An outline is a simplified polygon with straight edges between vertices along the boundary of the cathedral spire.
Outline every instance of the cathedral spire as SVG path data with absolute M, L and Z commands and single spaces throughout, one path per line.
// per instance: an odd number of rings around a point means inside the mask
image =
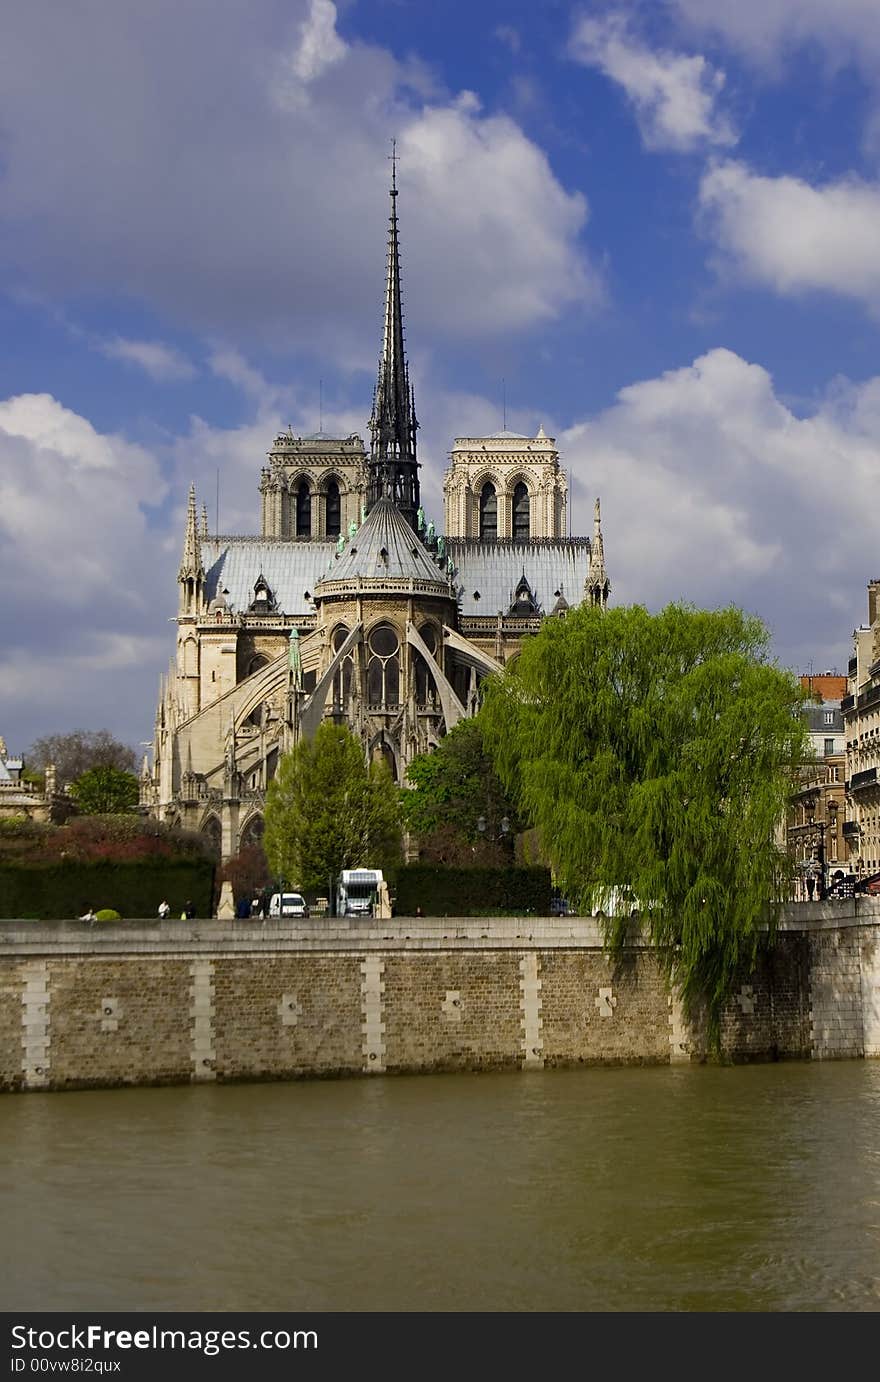
M 595 502 L 594 519 L 594 534 L 591 545 L 589 570 L 585 584 L 585 597 L 588 604 L 598 606 L 603 609 L 607 606 L 608 597 L 610 592 L 610 584 L 605 566 L 603 537 L 601 527 L 600 501 L 598 497 Z
M 383 495 L 389 497 L 415 530 L 419 501 L 418 463 L 416 457 L 416 433 L 418 425 L 405 352 L 400 274 L 398 222 L 396 208 L 396 145 L 393 145 L 389 227 L 382 350 L 370 424 L 371 438 L 367 508 L 371 508 Z
M 180 602 L 180 612 L 190 614 L 199 612 L 204 586 L 205 574 L 201 554 L 201 542 L 197 521 L 195 486 L 191 484 L 189 494 L 183 553 L 178 575 L 178 581 L 181 587 Z

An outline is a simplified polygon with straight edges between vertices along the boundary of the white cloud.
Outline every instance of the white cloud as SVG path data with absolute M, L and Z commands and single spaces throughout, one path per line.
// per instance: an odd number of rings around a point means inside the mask
M 793 177 L 768 177 L 757 175 L 741 162 L 725 162 L 707 171 L 700 186 L 700 203 L 707 225 L 720 248 L 743 276 L 787 294 L 813 290 L 830 291 L 862 302 L 876 311 L 880 306 L 880 186 L 850 178 L 816 187 Z
M 542 151 L 512 119 L 483 113 L 475 100 L 427 92 L 423 74 L 384 49 L 338 38 L 331 2 L 253 0 L 245 7 L 157 0 L 144 7 L 94 0 L 86 27 L 73 8 L 34 0 L 8 16 L 0 49 L 0 214 L 4 222 L 4 256 L 24 288 L 54 297 L 125 294 L 193 329 L 241 342 L 248 338 L 372 363 L 378 326 L 386 229 L 389 136 L 399 138 L 404 291 L 413 328 L 478 338 L 526 328 L 599 297 L 599 278 L 580 242 L 588 211 L 585 199 L 561 186 Z M 33 53 L 40 53 L 40 82 L 32 81 Z
M 309 11 L 302 24 L 299 45 L 291 55 L 291 66 L 296 76 L 305 83 L 313 81 L 345 56 L 347 47 L 336 32 L 336 6 L 329 0 L 310 0 Z
M 158 641 L 174 599 L 173 571 L 163 571 L 157 581 L 155 540 L 149 532 L 144 506 L 160 503 L 166 489 L 155 460 L 146 450 L 120 437 L 98 433 L 89 422 L 47 394 L 31 394 L 0 401 L 0 582 L 5 596 L 0 604 L 0 693 L 5 713 L 28 741 L 38 733 L 65 729 L 75 722 L 123 729 L 132 704 L 143 694 L 137 683 L 156 684 Z M 164 583 L 169 594 L 165 606 L 157 595 Z
M 196 373 L 195 367 L 180 351 L 161 342 L 132 340 L 117 336 L 100 343 L 100 351 L 109 358 L 118 359 L 141 368 L 152 378 L 160 383 L 192 379 Z
M 845 666 L 851 628 L 862 618 L 865 573 L 876 545 L 874 513 L 864 497 L 872 492 L 880 460 L 880 377 L 858 386 L 839 381 L 809 417 L 797 417 L 776 393 L 768 371 L 726 349 L 714 349 L 685 367 L 622 389 L 614 405 L 590 421 L 575 425 L 559 437 L 564 461 L 574 472 L 575 526 L 583 529 L 594 495 L 601 495 L 607 558 L 616 602 L 640 601 L 654 607 L 677 598 L 712 607 L 733 601 L 760 614 L 770 625 L 780 657 L 793 665 L 829 659 Z
M 880 9 L 875 0 L 735 0 L 671 0 L 681 18 L 693 31 L 718 35 L 735 45 L 755 61 L 774 65 L 791 53 L 796 45 L 806 42 L 819 42 L 827 58 L 835 61 L 850 59 L 862 63 L 876 75 L 874 61 L 880 52 Z
M 725 81 L 724 73 L 712 67 L 702 55 L 687 55 L 663 49 L 651 49 L 630 33 L 623 13 L 615 12 L 596 18 L 583 18 L 577 25 L 570 44 L 571 55 L 585 65 L 596 67 L 623 88 L 635 111 L 644 144 L 648 149 L 687 152 L 707 145 L 729 147 L 737 141 L 729 120 L 715 108 Z

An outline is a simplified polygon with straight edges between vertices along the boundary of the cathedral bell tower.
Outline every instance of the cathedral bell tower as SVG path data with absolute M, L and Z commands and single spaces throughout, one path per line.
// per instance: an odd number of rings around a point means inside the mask
M 370 422 L 371 450 L 368 467 L 367 511 L 382 497 L 388 497 L 415 531 L 420 500 L 416 446 L 417 419 L 405 352 L 400 277 L 398 223 L 396 209 L 396 156 L 392 153 L 392 178 L 382 351 Z

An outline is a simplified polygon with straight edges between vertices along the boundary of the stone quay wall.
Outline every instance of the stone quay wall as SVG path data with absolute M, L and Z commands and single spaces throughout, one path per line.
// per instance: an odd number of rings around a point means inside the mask
M 304 922 L 128 922 L 88 928 L 80 923 L 0 922 L 0 1089 L 29 1090 L 463 1070 L 534 1069 L 590 1064 L 697 1062 L 709 1054 L 701 1023 L 689 1024 L 652 948 L 637 939 L 619 962 L 604 955 L 598 921 L 590 918 L 398 919 L 391 921 L 314 919 Z M 880 900 L 801 904 L 788 908 L 774 945 L 761 952 L 755 973 L 744 974 L 722 1021 L 722 1053 L 731 1060 L 880 1056 Z

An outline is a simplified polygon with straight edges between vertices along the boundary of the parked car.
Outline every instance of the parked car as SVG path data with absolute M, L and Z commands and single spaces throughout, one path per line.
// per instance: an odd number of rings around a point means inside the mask
M 273 894 L 270 901 L 269 917 L 309 917 L 309 908 L 304 898 L 300 893 L 287 892 Z

